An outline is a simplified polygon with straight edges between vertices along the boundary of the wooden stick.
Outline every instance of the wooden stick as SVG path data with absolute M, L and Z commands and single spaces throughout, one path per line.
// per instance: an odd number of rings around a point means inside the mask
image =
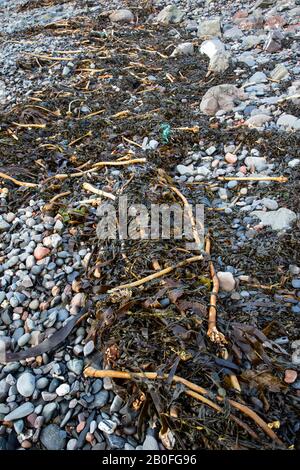
M 216 305 L 217 297 L 219 290 L 219 281 L 212 261 L 209 259 L 209 264 L 210 274 L 213 284 L 213 289 L 210 296 L 210 303 L 208 315 L 208 327 L 207 334 L 213 343 L 214 342 L 224 344 L 228 343 L 223 334 L 218 331 L 216 324 L 216 319 L 217 309 Z M 208 233 L 206 240 L 205 249 L 206 253 L 210 256 L 211 247 L 211 243 L 210 234 Z
M 280 176 L 278 177 L 258 176 L 240 177 L 225 177 L 221 176 L 217 178 L 220 181 L 234 181 L 232 180 L 239 181 L 274 181 L 282 183 L 289 181 L 287 177 Z
M 195 220 L 193 214 L 191 206 L 184 195 L 179 191 L 176 187 L 170 186 L 170 189 L 178 195 L 183 202 L 183 203 L 187 210 L 188 216 L 189 216 L 192 228 L 194 239 L 198 247 L 199 252 L 201 249 L 201 241 L 198 232 Z
M 46 182 L 52 179 L 56 179 L 61 180 L 66 179 L 72 177 L 79 177 L 94 171 L 96 171 L 100 168 L 106 166 L 122 166 L 134 164 L 145 163 L 147 159 L 143 158 L 136 158 L 138 159 L 133 159 L 125 161 L 117 161 L 99 162 L 95 164 L 94 165 L 91 169 L 74 173 L 66 174 L 58 174 L 51 177 L 45 180 L 45 182 Z
M 39 185 L 35 183 L 30 183 L 16 180 L 16 179 L 4 173 L 0 172 L 0 178 L 6 179 L 11 181 L 15 184 L 19 186 L 29 187 L 31 188 L 36 187 Z
M 114 201 L 116 198 L 113 194 L 103 191 L 97 188 L 90 184 L 85 182 L 82 186 L 85 190 L 94 194 L 108 198 Z
M 46 124 L 27 124 L 21 123 L 13 122 L 11 123 L 18 127 L 23 128 L 46 128 Z
M 126 379 L 143 378 L 153 380 L 160 379 L 167 380 L 169 376 L 168 374 L 164 374 L 160 375 L 155 372 L 144 372 L 140 373 L 136 372 L 131 373 L 123 371 L 105 370 L 97 370 L 91 367 L 87 367 L 84 371 L 85 377 L 102 378 L 108 377 L 118 379 Z M 241 411 L 252 419 L 272 440 L 276 441 L 278 445 L 283 445 L 283 443 L 274 432 L 255 412 L 246 406 L 230 399 L 227 401 L 235 408 Z M 175 374 L 171 380 L 176 383 L 180 383 L 187 387 L 188 389 L 200 394 L 205 395 L 209 394 L 208 390 L 189 381 Z M 218 401 L 224 401 L 224 398 L 217 396 Z
M 200 129 L 199 126 L 195 126 L 193 127 L 180 127 L 174 128 L 172 129 L 177 130 L 189 132 L 198 133 Z
M 92 135 L 92 131 L 88 131 L 87 133 L 80 137 L 76 139 L 69 143 L 69 147 L 70 147 L 87 137 L 93 136 Z
M 51 204 L 55 202 L 57 200 L 65 196 L 67 196 L 72 193 L 70 191 L 66 191 L 61 193 L 60 193 L 56 195 L 52 198 L 50 199 L 49 203 Z
M 197 261 L 199 261 L 203 259 L 203 255 L 199 255 L 187 259 L 175 265 L 166 268 L 162 270 L 152 274 L 148 276 L 133 282 L 115 287 L 109 290 L 108 293 L 110 293 L 116 291 L 120 289 L 128 289 L 142 285 L 154 279 L 160 278 L 161 277 L 179 268 Z
M 93 166 L 92 170 L 103 166 L 121 166 L 135 164 L 141 163 L 145 163 L 146 162 L 146 158 L 137 158 L 135 159 L 126 160 L 122 161 L 115 161 L 99 162 L 93 165 Z
M 82 116 L 79 118 L 80 120 L 89 119 L 89 118 L 103 113 L 104 111 L 105 113 L 105 109 L 101 109 L 103 110 L 96 111 L 84 116 Z

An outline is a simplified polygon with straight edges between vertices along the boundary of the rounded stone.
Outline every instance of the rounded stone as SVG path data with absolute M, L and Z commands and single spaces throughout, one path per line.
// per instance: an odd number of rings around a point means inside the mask
M 26 397 L 30 397 L 33 393 L 35 389 L 35 382 L 36 384 L 35 378 L 32 374 L 25 372 L 18 378 L 16 386 L 18 391 L 22 396 Z
M 65 384 L 62 384 L 58 387 L 56 389 L 56 394 L 59 396 L 63 396 L 67 395 L 70 391 L 70 387 L 67 383 L 63 383 Z

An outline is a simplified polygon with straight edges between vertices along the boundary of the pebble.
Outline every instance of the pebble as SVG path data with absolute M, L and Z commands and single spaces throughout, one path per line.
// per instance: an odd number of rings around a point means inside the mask
M 292 363 L 296 365 L 300 365 L 300 349 L 296 349 L 292 355 Z
M 30 397 L 33 393 L 35 389 L 36 381 L 35 376 L 29 373 L 25 372 L 18 378 L 16 386 L 19 393 L 24 397 Z
M 110 412 L 111 414 L 119 412 L 122 406 L 123 402 L 122 398 L 118 395 L 117 394 L 114 398 L 110 408 Z
M 107 402 L 109 397 L 109 394 L 107 390 L 103 390 L 94 395 L 94 399 L 91 406 L 92 409 L 96 408 L 100 408 L 104 406 Z
M 70 371 L 79 376 L 80 375 L 82 374 L 83 368 L 84 365 L 82 360 L 78 359 L 74 358 L 76 359 L 72 359 L 67 362 L 67 366 Z
M 114 22 L 125 23 L 130 23 L 134 21 L 134 16 L 132 12 L 130 10 L 126 9 L 121 9 L 117 10 L 114 10 L 109 16 L 110 21 Z
M 146 437 L 142 446 L 142 449 L 145 451 L 149 451 L 151 450 L 156 451 L 160 450 L 159 445 L 157 441 L 154 437 L 150 435 L 146 435 Z
M 30 333 L 26 333 L 20 337 L 17 342 L 19 343 L 17 344 L 21 347 L 25 346 L 30 340 L 31 339 L 31 335 Z
M 67 450 L 75 450 L 77 447 L 77 439 L 70 439 L 67 443 Z
M 103 420 L 98 423 L 98 429 L 103 432 L 107 434 L 113 434 L 117 426 L 118 425 L 114 422 L 110 420 Z
M 34 253 L 34 258 L 37 260 L 41 260 L 45 258 L 50 252 L 50 250 L 48 248 L 44 247 L 41 245 L 39 245 L 39 246 L 35 248 Z
M 95 348 L 94 342 L 95 341 L 91 340 L 86 344 L 84 345 L 83 352 L 84 356 L 88 356 L 89 355 L 93 352 Z
M 220 289 L 226 292 L 230 292 L 234 290 L 235 288 L 235 280 L 231 272 L 224 272 L 220 271 L 216 273 L 220 284 Z
M 292 284 L 293 288 L 298 289 L 300 289 L 300 278 L 296 279 L 294 279 L 292 280 Z
M 41 442 L 46 449 L 49 450 L 63 450 L 65 446 L 66 442 L 66 438 L 67 436 L 66 432 L 62 430 L 55 424 L 50 424 L 48 425 L 42 429 L 40 437 Z
M 42 416 L 44 417 L 45 423 L 48 423 L 52 418 L 57 408 L 57 404 L 55 403 L 48 403 L 43 407 Z
M 34 406 L 31 402 L 26 402 L 21 405 L 12 411 L 4 417 L 5 422 L 6 421 L 14 421 L 25 417 L 31 414 L 34 410 Z
M 61 384 L 56 390 L 56 394 L 59 396 L 63 396 L 67 395 L 70 391 L 70 387 L 69 384 L 65 383 L 63 384 Z
M 294 370 L 290 369 L 286 369 L 285 372 L 284 381 L 289 384 L 291 384 L 295 382 L 297 378 L 297 372 Z

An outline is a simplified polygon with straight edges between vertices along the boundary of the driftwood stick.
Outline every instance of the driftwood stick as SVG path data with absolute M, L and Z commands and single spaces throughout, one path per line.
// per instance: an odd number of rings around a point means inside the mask
M 210 274 L 213 284 L 213 289 L 210 296 L 210 302 L 208 316 L 208 327 L 207 334 L 212 341 L 221 344 L 226 344 L 227 342 L 223 334 L 219 332 L 216 325 L 217 307 L 216 308 L 217 297 L 219 290 L 219 281 L 212 261 L 209 259 L 209 264 Z M 208 234 L 206 238 L 205 249 L 206 253 L 210 256 L 211 247 L 211 243 L 210 234 Z
M 179 268 L 197 261 L 199 261 L 203 259 L 203 255 L 198 255 L 193 257 L 192 257 L 185 260 L 175 265 L 166 268 L 160 271 L 154 273 L 150 275 L 133 282 L 115 287 L 109 290 L 108 293 L 110 293 L 116 291 L 120 289 L 128 289 L 142 285 L 154 279 L 160 278 L 161 277 Z
M 92 169 L 98 168 L 104 166 L 122 166 L 134 164 L 144 163 L 146 162 L 146 158 L 135 158 L 137 159 L 133 159 L 121 161 L 109 161 L 99 162 L 94 164 Z
M 30 188 L 37 187 L 38 185 L 39 184 L 25 182 L 16 180 L 16 179 L 4 173 L 0 172 L 0 178 L 6 179 L 13 182 L 15 184 L 19 186 L 29 187 Z
M 52 198 L 50 199 L 49 203 L 51 204 L 58 200 L 59 199 L 65 196 L 67 196 L 72 193 L 70 191 L 66 191 L 61 193 L 60 193 L 56 195 Z
M 201 242 L 194 217 L 191 206 L 184 195 L 175 187 L 171 186 L 170 189 L 178 195 L 182 201 L 187 211 L 191 224 L 194 238 L 200 252 L 201 248 Z
M 232 180 L 239 181 L 273 181 L 283 183 L 288 181 L 288 178 L 283 176 L 275 177 L 263 176 L 259 176 L 239 177 L 225 177 L 221 176 L 217 178 L 220 181 L 234 181 Z
M 141 378 L 153 380 L 160 379 L 167 380 L 169 376 L 168 374 L 164 374 L 160 375 L 155 372 L 144 372 L 140 373 L 136 372 L 131 373 L 123 371 L 107 370 L 97 370 L 91 367 L 87 367 L 84 371 L 84 375 L 87 377 L 100 378 L 108 377 L 118 379 L 128 379 Z M 237 409 L 245 414 L 253 420 L 267 435 L 279 445 L 283 445 L 282 441 L 278 437 L 258 415 L 248 407 L 230 399 L 228 401 L 232 407 Z M 189 389 L 201 395 L 206 395 L 209 393 L 206 389 L 191 382 L 175 374 L 171 380 L 176 383 L 181 383 Z M 224 398 L 217 396 L 218 401 L 224 401 Z
M 93 167 L 87 170 L 74 173 L 64 174 L 58 174 L 51 177 L 45 180 L 44 183 L 52 179 L 55 179 L 62 180 L 75 177 L 79 177 L 94 171 L 96 171 L 100 168 L 106 166 L 122 166 L 134 164 L 145 163 L 147 159 L 143 158 L 136 158 L 138 159 L 133 159 L 125 161 L 113 161 L 99 162 L 93 165 Z
M 94 194 L 108 198 L 114 201 L 116 198 L 113 194 L 103 191 L 97 188 L 90 184 L 85 182 L 82 186 L 85 190 Z
M 18 127 L 23 128 L 46 128 L 46 124 L 35 124 L 33 123 L 29 124 L 13 122 L 12 124 L 13 124 Z

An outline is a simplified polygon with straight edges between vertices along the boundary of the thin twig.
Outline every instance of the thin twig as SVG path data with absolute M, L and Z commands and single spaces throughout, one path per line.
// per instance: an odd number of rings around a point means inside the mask
M 142 285 L 154 279 L 160 278 L 161 277 L 179 268 L 197 261 L 199 261 L 203 259 L 203 255 L 199 255 L 187 259 L 175 265 L 166 268 L 162 270 L 145 277 L 133 282 L 115 287 L 109 290 L 108 293 L 110 293 L 116 291 L 120 289 L 128 289 Z

